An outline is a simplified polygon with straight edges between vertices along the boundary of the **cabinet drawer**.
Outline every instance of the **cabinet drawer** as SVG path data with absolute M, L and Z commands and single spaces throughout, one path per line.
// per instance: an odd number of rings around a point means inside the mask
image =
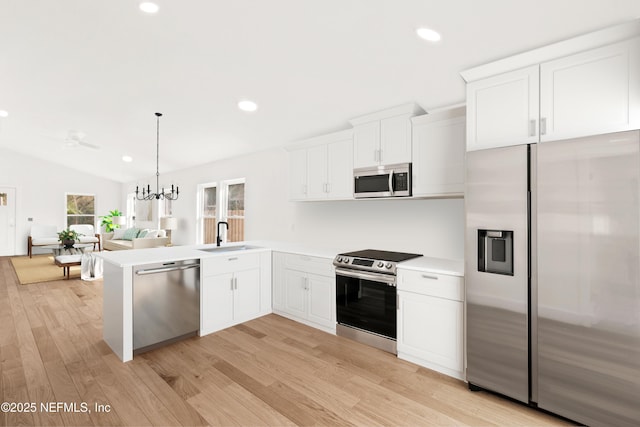
M 464 282 L 462 277 L 445 275 L 428 272 L 415 271 L 411 270 L 398 270 L 398 281 L 397 286 L 398 290 L 411 292 L 458 301 L 464 301 Z
M 289 269 L 326 276 L 334 276 L 335 272 L 333 267 L 332 260 L 327 259 L 297 254 L 285 254 L 285 267 Z
M 201 264 L 202 273 L 203 277 L 220 274 L 260 267 L 260 253 L 253 253 L 251 254 L 244 254 L 240 255 L 236 254 L 228 254 L 228 255 L 202 259 Z

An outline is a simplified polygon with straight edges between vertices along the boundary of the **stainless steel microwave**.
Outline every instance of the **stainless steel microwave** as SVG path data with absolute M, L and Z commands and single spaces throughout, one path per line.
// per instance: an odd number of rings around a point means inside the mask
M 395 197 L 407 197 L 412 195 L 411 163 L 398 164 L 354 169 L 354 198 L 372 198 Z

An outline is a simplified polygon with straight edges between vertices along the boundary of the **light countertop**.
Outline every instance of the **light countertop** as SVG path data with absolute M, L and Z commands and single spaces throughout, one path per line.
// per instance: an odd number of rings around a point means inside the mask
M 219 252 L 207 252 L 199 249 L 216 249 L 216 244 L 162 247 L 142 249 L 99 252 L 95 253 L 105 261 L 120 267 L 128 267 L 139 265 L 194 259 L 199 259 L 229 255 L 229 251 L 224 251 L 224 248 L 232 248 L 240 246 L 249 246 L 254 248 L 243 250 L 237 253 L 248 253 L 268 250 L 332 259 L 338 254 L 350 251 L 352 249 L 322 247 L 303 244 L 277 241 L 248 241 L 244 242 L 230 243 L 220 246 Z M 399 263 L 397 268 L 422 271 L 429 271 L 434 273 L 458 276 L 464 276 L 464 261 L 427 257 L 422 257 Z
M 415 258 L 411 260 L 402 262 L 398 264 L 398 269 L 403 269 L 421 271 L 426 271 L 439 274 L 458 276 L 464 276 L 464 260 L 455 260 L 429 257 L 423 256 L 424 257 Z

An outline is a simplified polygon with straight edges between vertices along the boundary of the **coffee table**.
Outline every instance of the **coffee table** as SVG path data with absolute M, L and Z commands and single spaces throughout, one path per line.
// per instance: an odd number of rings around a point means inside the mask
M 93 247 L 92 243 L 84 244 L 80 243 L 76 243 L 70 248 L 66 248 L 64 245 L 60 244 L 41 246 L 41 248 L 50 249 L 52 250 L 54 257 L 62 255 L 82 255 L 87 247 Z

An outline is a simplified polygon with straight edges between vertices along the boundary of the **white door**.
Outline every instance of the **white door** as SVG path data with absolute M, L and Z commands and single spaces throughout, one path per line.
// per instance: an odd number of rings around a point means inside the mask
M 542 64 L 540 68 L 540 141 L 546 141 L 622 131 L 637 128 L 640 116 L 640 38 L 588 51 Z
M 234 322 L 242 322 L 257 317 L 260 313 L 261 304 L 260 269 L 255 267 L 254 269 L 239 271 L 234 274 L 235 285 L 234 288 Z
M 309 296 L 308 305 L 308 316 L 309 320 L 319 324 L 330 328 L 335 326 L 335 279 L 330 277 L 308 274 L 308 292 Z
M 15 200 L 15 188 L 7 187 L 0 187 L 0 256 L 10 256 L 15 255 L 15 241 L 16 237 L 15 226 L 15 217 L 16 213 Z
M 538 141 L 539 89 L 539 65 L 467 83 L 467 151 L 539 142 Z
M 329 198 L 334 199 L 353 199 L 353 143 L 351 139 L 344 140 L 332 143 L 327 145 L 327 156 L 328 160 L 327 169 Z
M 380 121 L 374 121 L 372 122 L 354 126 L 354 137 L 353 135 L 354 145 L 353 155 L 354 168 L 359 168 L 363 167 L 376 166 L 379 164 L 380 132 Z
M 402 115 L 381 120 L 380 125 L 380 146 L 379 163 L 385 165 L 403 163 L 412 161 L 411 142 L 411 122 L 408 116 Z
M 307 198 L 312 199 L 322 199 L 327 198 L 327 192 L 326 188 L 327 180 L 327 145 L 320 145 L 318 146 L 309 147 L 307 151 Z
M 212 276 L 205 277 L 202 286 L 202 306 L 207 308 L 202 314 L 201 334 L 203 335 L 211 333 L 227 327 L 233 323 L 233 299 L 234 295 L 233 286 L 233 275 L 229 273 Z
M 290 200 L 304 200 L 307 196 L 307 149 L 300 149 L 289 152 L 289 194 Z
M 306 291 L 307 281 L 306 277 L 303 273 L 293 270 L 287 269 L 285 273 L 285 292 L 284 311 L 292 315 L 302 318 L 307 318 L 307 312 L 306 301 L 307 299 L 307 289 Z

